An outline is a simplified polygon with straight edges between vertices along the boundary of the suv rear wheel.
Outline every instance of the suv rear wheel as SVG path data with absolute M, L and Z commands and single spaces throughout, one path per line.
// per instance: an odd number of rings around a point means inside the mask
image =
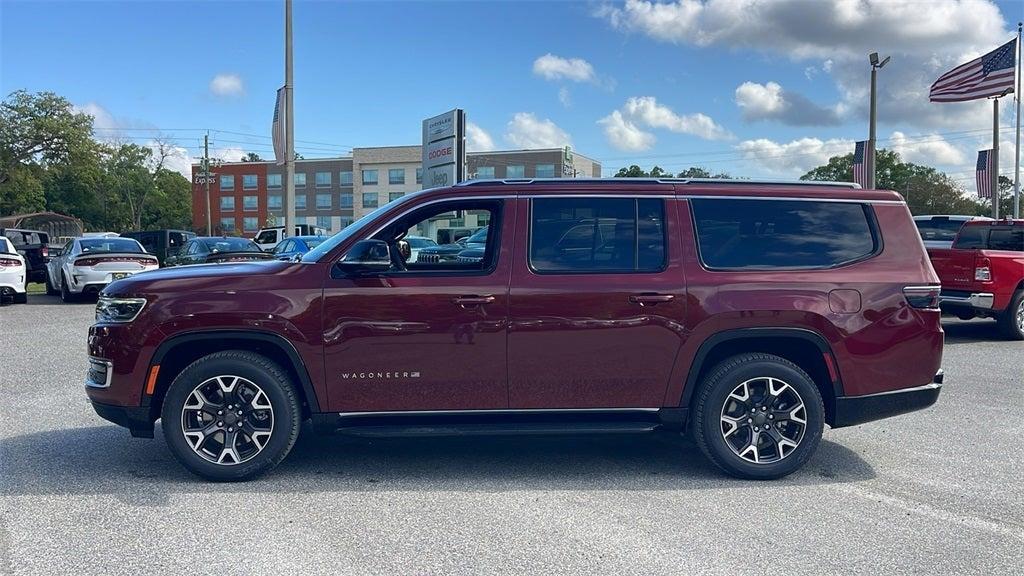
M 748 353 L 732 357 L 715 366 L 703 381 L 694 407 L 693 432 L 698 446 L 711 461 L 728 474 L 745 479 L 772 479 L 785 476 L 799 469 L 815 451 L 820 441 L 824 424 L 824 408 L 820 393 L 809 375 L 792 362 L 777 356 L 759 353 Z
M 301 423 L 301 413 L 295 389 L 280 366 L 259 354 L 243 351 L 225 351 L 208 355 L 192 363 L 175 378 L 167 392 L 162 408 L 162 426 L 166 440 L 176 458 L 193 473 L 214 481 L 235 481 L 251 479 L 269 470 L 285 458 L 296 441 Z
M 1024 290 L 1017 290 L 1004 313 L 998 318 L 998 322 L 1000 330 L 1006 337 L 1016 340 L 1024 340 Z

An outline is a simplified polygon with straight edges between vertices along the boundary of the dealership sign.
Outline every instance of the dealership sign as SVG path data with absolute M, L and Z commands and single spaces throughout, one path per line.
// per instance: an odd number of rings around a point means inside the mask
M 449 186 L 465 179 L 465 112 L 459 108 L 428 119 L 423 121 L 422 156 L 423 188 Z

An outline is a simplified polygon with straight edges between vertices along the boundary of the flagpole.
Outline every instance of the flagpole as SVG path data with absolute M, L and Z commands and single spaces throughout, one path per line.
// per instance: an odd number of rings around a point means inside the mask
M 1017 85 L 1015 97 L 1016 99 L 1016 125 L 1015 148 L 1015 166 L 1014 189 L 1014 218 L 1020 218 L 1020 166 L 1021 126 L 1021 85 L 1022 67 L 1021 63 L 1022 57 L 1022 49 L 1021 36 L 1024 23 L 1018 21 L 1018 33 L 1016 58 L 1017 62 Z
M 295 166 L 293 120 L 293 75 L 292 0 L 285 0 L 285 119 L 285 225 L 283 237 L 289 237 L 295 235 L 295 197 L 294 178 Z
M 992 98 L 993 104 L 993 126 L 992 169 L 992 173 L 990 177 L 992 188 L 992 197 L 993 201 L 992 212 L 994 220 L 999 218 L 999 193 L 998 186 L 999 164 L 999 125 L 998 121 L 999 115 L 999 97 Z

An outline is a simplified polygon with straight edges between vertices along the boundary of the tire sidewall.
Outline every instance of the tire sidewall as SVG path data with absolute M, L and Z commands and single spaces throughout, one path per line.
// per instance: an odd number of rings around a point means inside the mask
M 164 399 L 161 414 L 164 436 L 175 457 L 193 473 L 213 481 L 229 481 L 250 479 L 268 470 L 284 459 L 294 443 L 301 423 L 301 414 L 294 391 L 284 376 L 284 371 L 268 360 L 255 354 L 238 352 L 222 352 L 201 358 L 182 371 L 173 381 Z M 207 379 L 222 375 L 240 376 L 257 384 L 267 396 L 273 408 L 273 430 L 270 439 L 261 452 L 241 464 L 223 465 L 209 462 L 194 452 L 184 436 L 181 424 L 182 409 L 188 397 L 196 386 Z
M 716 369 L 712 371 L 697 424 L 704 439 L 702 443 L 712 460 L 729 473 L 739 477 L 755 479 L 774 479 L 790 474 L 803 466 L 816 450 L 822 436 L 825 415 L 821 395 L 813 381 L 805 372 L 783 360 L 758 359 L 739 364 L 723 371 Z M 721 412 L 726 400 L 735 387 L 745 381 L 761 377 L 772 377 L 783 381 L 795 389 L 804 402 L 807 419 L 804 435 L 796 449 L 778 462 L 767 464 L 757 464 L 746 461 L 734 453 L 723 437 L 721 431 Z
M 1018 340 L 1024 340 L 1024 332 L 1017 323 L 1016 316 L 1018 310 L 1024 303 L 1024 290 L 1018 290 L 1011 299 L 1009 305 L 1004 313 L 1004 317 L 1000 319 L 1001 328 L 1006 336 L 1011 339 Z

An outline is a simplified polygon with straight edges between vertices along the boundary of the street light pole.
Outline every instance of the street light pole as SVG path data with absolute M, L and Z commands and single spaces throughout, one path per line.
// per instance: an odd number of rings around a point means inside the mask
M 887 56 L 884 60 L 879 61 L 878 53 L 870 53 L 869 60 L 872 66 L 870 81 L 870 99 L 869 122 L 869 130 L 870 166 L 868 172 L 868 188 L 873 190 L 876 186 L 876 154 L 875 150 L 876 146 L 876 82 L 877 70 L 885 66 L 891 58 Z
M 283 236 L 293 236 L 295 227 L 295 197 L 294 180 L 295 164 L 293 118 L 293 48 L 292 25 L 292 0 L 285 0 L 285 142 L 285 227 Z

